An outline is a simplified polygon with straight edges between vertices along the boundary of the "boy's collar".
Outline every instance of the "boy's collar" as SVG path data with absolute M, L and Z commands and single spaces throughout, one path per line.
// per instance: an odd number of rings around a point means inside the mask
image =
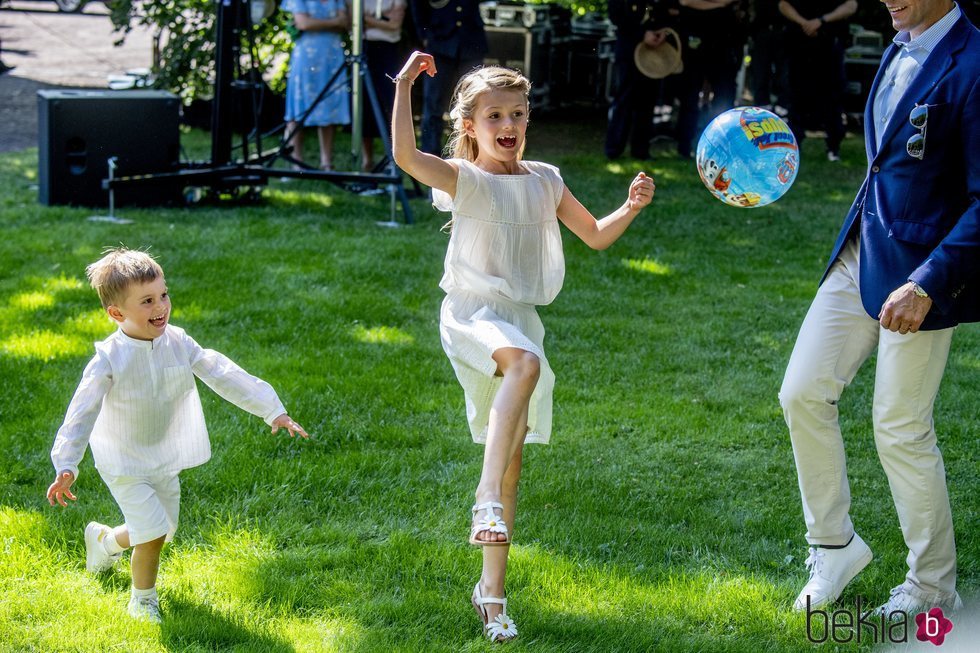
M 134 338 L 125 333 L 121 328 L 117 328 L 117 332 L 124 341 L 130 343 L 130 345 L 138 348 L 149 349 L 154 349 L 166 334 L 166 330 L 161 336 L 150 341 Z

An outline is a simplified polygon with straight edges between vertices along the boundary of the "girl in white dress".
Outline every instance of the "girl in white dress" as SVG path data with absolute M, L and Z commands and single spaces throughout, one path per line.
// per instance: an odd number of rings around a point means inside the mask
M 528 122 L 530 82 L 518 72 L 500 67 L 481 67 L 461 78 L 455 90 L 451 115 L 454 132 L 447 147 L 454 157 L 447 160 L 417 150 L 409 89 L 422 71 L 433 77 L 437 73 L 432 55 L 415 51 L 395 78 L 396 90 L 392 124 L 395 163 L 417 180 L 432 187 L 435 207 L 452 213 L 452 229 L 441 286 L 446 293 L 440 316 L 441 340 L 465 393 L 468 422 L 474 441 L 485 444 L 482 475 L 475 494 L 470 542 L 483 547 L 483 574 L 473 591 L 472 602 L 491 641 L 508 641 L 518 633 L 506 611 L 505 576 L 524 442 L 549 442 L 554 378 L 543 349 L 544 330 L 534 306 L 550 304 L 563 284 L 564 264 L 558 220 L 592 248 L 603 249 L 614 243 L 655 194 L 654 180 L 641 172 L 630 184 L 626 203 L 598 222 L 565 186 L 557 168 L 548 164 L 521 160 Z

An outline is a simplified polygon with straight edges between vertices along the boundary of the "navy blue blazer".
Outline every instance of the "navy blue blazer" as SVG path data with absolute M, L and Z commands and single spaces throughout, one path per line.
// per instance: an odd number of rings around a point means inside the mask
M 879 144 L 875 140 L 872 106 L 885 69 L 899 48 L 893 43 L 885 52 L 866 104 L 864 120 L 868 165 L 866 176 L 842 227 L 823 278 L 837 258 L 847 238 L 860 222 L 860 291 L 865 311 L 876 320 L 888 294 L 911 280 L 919 284 L 934 301 L 922 325 L 923 330 L 943 329 L 960 323 L 980 321 L 980 32 L 962 14 L 948 34 L 937 44 L 911 86 L 900 99 Z M 924 159 L 911 158 L 906 149 L 907 140 L 918 131 L 909 123 L 908 114 L 917 105 L 928 105 Z
M 488 51 L 487 39 L 479 9 L 479 0 L 409 0 L 419 40 L 425 43 L 425 51 L 433 55 L 464 61 L 484 58 Z

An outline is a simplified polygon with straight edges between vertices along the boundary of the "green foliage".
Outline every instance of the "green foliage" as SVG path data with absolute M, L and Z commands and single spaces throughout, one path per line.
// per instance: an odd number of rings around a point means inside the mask
M 212 96 L 215 73 L 215 39 L 216 5 L 215 0 L 113 0 L 109 5 L 112 22 L 121 33 L 120 41 L 136 25 L 150 26 L 160 36 L 159 61 L 156 86 L 177 93 L 186 104 L 195 99 L 208 99 Z M 286 31 L 288 13 L 276 12 L 273 16 L 252 27 L 250 39 L 247 31 L 243 31 L 241 41 L 241 64 L 245 70 L 254 64 L 275 91 L 285 90 L 285 59 L 282 55 L 290 51 L 293 44 Z
M 481 467 L 481 449 L 470 442 L 462 393 L 440 345 L 438 328 L 445 217 L 415 199 L 416 226 L 389 229 L 375 224 L 388 218 L 388 198 L 359 197 L 313 182 L 271 183 L 263 204 L 117 210 L 129 226 L 87 221 L 92 209 L 37 205 L 37 153 L 0 154 L 0 579 L 0 651 L 271 651 L 442 652 L 502 650 L 485 643 L 468 598 L 480 571 L 480 552 L 467 545 L 469 509 Z M 786 362 L 839 225 L 865 170 L 863 142 L 847 138 L 841 164 L 829 164 L 817 139 L 806 141 L 799 178 L 788 195 L 770 207 L 745 211 L 722 205 L 704 190 L 692 163 L 662 152 L 653 162 L 605 161 L 595 116 L 541 114 L 529 132 L 528 157 L 557 164 L 579 200 L 600 215 L 622 204 L 629 180 L 642 168 L 657 177 L 657 197 L 617 244 L 596 253 L 563 230 L 567 267 L 565 288 L 553 304 L 542 308 L 547 353 L 557 376 L 553 444 L 527 447 L 508 583 L 509 608 L 522 632 L 507 652 L 793 653 L 808 650 L 804 619 L 789 608 L 806 575 L 804 529 L 791 448 L 776 396 Z M 274 436 L 258 421 L 200 387 L 215 455 L 206 465 L 182 473 L 181 529 L 165 551 L 158 584 L 166 620 L 161 628 L 134 622 L 124 614 L 130 579 L 127 561 L 98 578 L 85 573 L 82 529 L 89 520 L 117 523 L 121 516 L 87 455 L 76 488 L 79 501 L 68 509 L 50 508 L 42 496 L 52 477 L 49 448 L 95 341 L 113 329 L 83 275 L 103 246 L 151 247 L 166 271 L 177 325 L 273 384 L 294 417 L 314 435 L 309 442 Z M 980 587 L 977 389 L 980 385 L 980 327 L 959 327 L 935 412 L 957 534 L 959 589 L 969 601 Z M 870 426 L 874 362 L 869 360 L 841 401 L 855 524 L 876 553 L 874 563 L 846 590 L 841 605 L 853 608 L 857 595 L 880 602 L 905 574 L 905 548 Z M 867 637 L 860 643 L 825 650 L 872 650 Z M 188 150 L 206 146 L 205 137 L 183 138 Z
M 120 33 L 119 42 L 123 41 L 134 25 L 148 26 L 159 36 L 159 55 L 156 71 L 156 87 L 175 92 L 186 104 L 195 99 L 209 99 L 213 93 L 215 41 L 214 32 L 216 9 L 216 0 L 112 0 L 108 5 L 112 22 Z M 244 69 L 252 68 L 253 63 L 275 92 L 285 91 L 288 54 L 294 41 L 290 36 L 291 15 L 277 10 L 272 16 L 253 26 L 250 38 L 243 32 L 241 61 Z M 556 4 L 569 7 L 577 17 L 590 12 L 605 13 L 606 3 L 601 1 L 558 0 Z M 548 0 L 530 0 L 546 4 Z

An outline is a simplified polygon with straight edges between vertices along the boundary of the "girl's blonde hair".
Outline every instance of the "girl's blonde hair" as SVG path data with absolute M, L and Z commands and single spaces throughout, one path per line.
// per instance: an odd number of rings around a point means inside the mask
M 444 151 L 449 157 L 474 161 L 479 153 L 477 142 L 465 133 L 463 125 L 464 119 L 472 119 L 478 97 L 485 92 L 496 90 L 513 90 L 520 91 L 529 107 L 530 81 L 517 70 L 496 66 L 488 66 L 475 69 L 461 78 L 455 87 L 450 115 L 453 131 Z M 522 158 L 525 142 L 521 143 L 518 158 Z

